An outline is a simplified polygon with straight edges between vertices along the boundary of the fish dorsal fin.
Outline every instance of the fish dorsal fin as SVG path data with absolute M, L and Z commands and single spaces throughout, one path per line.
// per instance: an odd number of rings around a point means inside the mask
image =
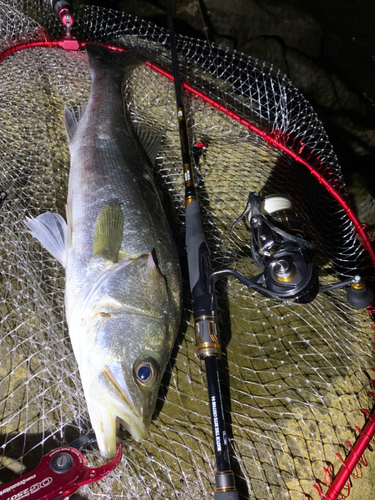
M 96 222 L 93 246 L 93 254 L 114 262 L 118 260 L 119 253 L 123 237 L 124 217 L 120 203 L 116 200 L 110 200 L 104 206 Z
M 67 136 L 69 144 L 71 142 L 74 136 L 78 126 L 79 121 L 83 118 L 87 105 L 88 104 L 84 104 L 78 111 L 78 120 L 74 111 L 74 110 L 70 109 L 65 106 L 64 109 L 64 123 Z
M 150 128 L 140 124 L 134 124 L 134 128 L 141 144 L 153 166 L 155 164 L 156 158 L 160 149 L 162 136 L 158 133 L 151 130 Z
M 67 243 L 67 237 L 68 229 L 65 221 L 58 213 L 47 213 L 42 214 L 35 218 L 26 218 L 25 223 L 32 235 L 40 242 L 43 247 L 65 267 L 66 263 Z

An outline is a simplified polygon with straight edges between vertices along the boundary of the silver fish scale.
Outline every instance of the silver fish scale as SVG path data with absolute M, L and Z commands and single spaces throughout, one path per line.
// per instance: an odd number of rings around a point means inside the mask
M 93 240 L 96 221 L 104 205 L 111 199 L 119 199 L 125 215 L 124 236 L 120 249 L 130 255 L 138 255 L 156 250 L 163 273 L 170 274 L 166 264 L 174 255 L 167 223 L 152 181 L 152 171 L 150 163 L 122 111 L 123 105 L 118 87 L 111 89 L 113 83 L 103 78 L 100 82 L 94 80 L 91 94 L 84 116 L 70 147 L 73 159 L 69 182 L 70 188 L 68 198 L 74 200 L 74 214 L 73 227 L 84 221 L 84 239 L 79 252 L 84 260 L 90 259 L 92 255 L 90 244 Z
M 119 416 L 136 438 L 145 435 L 144 425 L 149 425 L 156 400 L 157 391 L 176 337 L 180 320 L 181 292 L 179 264 L 171 233 L 152 179 L 152 167 L 129 122 L 125 117 L 121 89 L 122 81 L 134 70 L 134 57 L 132 53 L 112 55 L 107 49 L 86 47 L 93 81 L 88 102 L 77 125 L 71 112 L 66 111 L 66 129 L 70 138 L 71 164 L 67 205 L 68 239 L 66 262 L 65 304 L 70 336 L 80 370 L 91 419 L 102 454 L 109 458 L 115 451 L 114 416 Z M 147 389 L 136 382 L 134 369 L 137 363 L 152 360 L 154 384 Z
M 173 245 L 169 227 L 153 182 L 151 166 L 131 127 L 123 112 L 122 100 L 117 87 L 112 94 L 108 88 L 108 82 L 102 81 L 93 83 L 92 92 L 82 122 L 70 147 L 73 159 L 69 182 L 70 189 L 68 198 L 73 200 L 73 227 L 82 223 L 83 232 L 74 232 L 75 241 L 73 262 L 77 264 L 74 268 L 67 266 L 67 276 L 81 274 L 83 268 L 92 257 L 92 244 L 96 221 L 104 205 L 111 199 L 119 200 L 125 214 L 124 223 L 124 234 L 120 250 L 132 257 L 155 251 L 158 265 L 174 297 L 178 315 L 180 299 L 180 284 L 176 253 Z M 100 105 L 99 101 L 104 94 L 106 98 Z M 90 272 L 97 273 L 94 266 Z M 109 130 L 115 132 L 109 136 Z

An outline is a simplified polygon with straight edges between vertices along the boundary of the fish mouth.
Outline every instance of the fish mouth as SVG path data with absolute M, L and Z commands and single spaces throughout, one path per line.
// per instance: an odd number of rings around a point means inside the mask
M 120 385 L 118 378 L 107 365 L 102 372 L 103 378 L 105 378 L 107 383 L 107 387 L 110 385 L 115 393 L 116 398 L 121 404 L 117 405 L 117 411 L 114 412 L 116 416 L 120 419 L 122 424 L 135 439 L 142 440 L 148 432 L 142 419 L 139 415 L 135 407 L 130 395 L 127 390 Z
M 120 372 L 118 363 L 114 363 L 114 365 L 105 367 L 97 377 L 90 389 L 90 395 L 95 403 L 107 411 L 107 415 L 106 419 L 112 420 L 118 418 L 127 431 L 137 440 L 142 440 L 148 432 L 142 418 L 139 414 L 126 387 L 123 376 Z M 96 429 L 94 423 L 95 419 L 91 418 L 97 436 L 99 434 L 102 442 L 107 443 L 110 448 L 113 449 L 113 444 L 109 444 L 116 438 L 113 434 L 113 425 L 109 425 L 109 422 L 101 420 Z

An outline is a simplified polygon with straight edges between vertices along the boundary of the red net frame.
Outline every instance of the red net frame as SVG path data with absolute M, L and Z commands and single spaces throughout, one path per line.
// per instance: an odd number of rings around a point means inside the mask
M 248 119 L 245 106 L 237 113 L 237 102 L 229 103 L 219 95 L 212 97 L 210 85 L 203 84 L 198 88 L 185 81 L 182 85 L 186 91 L 199 98 L 242 125 L 261 138 L 268 144 L 282 152 L 288 159 L 305 168 L 308 172 L 340 207 L 352 225 L 350 229 L 353 238 L 359 237 L 360 255 L 356 256 L 369 271 L 370 276 L 375 268 L 375 249 L 365 224 L 362 224 L 352 209 L 335 155 L 325 139 L 322 127 L 317 127 L 318 137 L 311 140 L 308 127 L 298 123 L 297 116 L 291 128 L 277 126 L 277 119 L 271 114 L 266 118 L 259 113 L 254 122 Z M 346 441 L 349 452 L 345 460 L 336 452 L 342 463 L 341 468 L 336 475 L 328 468 L 324 468 L 324 480 L 313 486 L 322 500 L 344 499 L 349 495 L 351 478 L 361 478 L 362 468 L 368 465 L 364 452 L 375 435 L 375 410 L 371 413 L 365 409 L 361 409 L 367 418 L 367 422 L 363 428 L 356 427 L 359 436 L 354 445 Z M 85 40 L 91 37 L 84 18 L 95 12 L 95 8 L 86 8 L 84 16 L 78 18 L 76 33 L 77 39 L 73 37 L 58 39 L 51 37 L 43 28 L 39 28 L 30 33 L 9 38 L 0 45 L 0 63 L 15 52 L 36 47 L 59 47 L 65 50 L 82 50 L 85 45 Z M 138 20 L 139 24 L 137 36 L 144 37 L 147 42 L 150 38 L 168 47 L 168 34 L 163 30 L 156 27 L 151 37 L 149 33 L 142 29 L 143 21 Z M 211 67 L 220 58 L 225 61 L 230 58 L 228 51 L 220 49 L 213 55 L 211 50 L 203 43 L 202 54 L 209 55 L 206 70 L 213 72 Z M 96 42 L 104 43 L 113 50 L 125 50 L 117 45 L 105 41 L 109 38 L 106 25 L 99 26 L 95 25 Z M 173 74 L 167 69 L 170 64 L 162 55 L 159 64 L 145 63 L 151 68 L 172 81 Z M 131 17 L 118 13 L 113 13 L 118 19 L 118 30 L 122 35 L 130 33 L 134 34 L 134 26 L 130 29 L 127 25 Z M 238 64 L 236 80 L 231 82 L 235 93 L 241 86 L 242 79 L 241 64 L 244 59 L 235 55 L 228 64 Z M 185 37 L 179 37 L 179 50 L 188 57 L 190 48 Z M 53 18 L 48 29 L 55 34 L 62 26 Z M 271 78 L 279 78 L 287 85 L 291 85 L 283 76 L 268 69 Z M 264 95 L 259 97 L 260 100 L 268 98 L 269 89 L 264 86 Z M 340 269 L 338 275 L 347 276 L 347 269 Z M 268 66 L 255 67 L 257 71 L 264 71 Z M 374 309 L 370 306 L 367 313 L 374 314 Z M 318 147 L 320 143 L 325 144 L 322 151 Z M 218 79 L 223 75 L 215 74 Z M 308 104 L 301 98 L 303 105 Z M 312 113 L 312 117 L 316 120 L 316 115 Z M 323 492 L 324 485 L 328 490 Z

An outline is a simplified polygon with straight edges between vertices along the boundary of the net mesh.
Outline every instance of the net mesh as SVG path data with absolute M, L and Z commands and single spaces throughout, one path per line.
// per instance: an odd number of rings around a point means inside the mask
M 0 290 L 0 411 L 1 433 L 0 479 L 4 482 L 36 466 L 41 455 L 91 429 L 83 392 L 64 317 L 64 270 L 26 231 L 24 219 L 47 211 L 65 213 L 69 160 L 63 123 L 63 105 L 77 109 L 87 100 L 91 82 L 84 54 L 55 48 L 35 48 L 17 52 L 0 64 L 0 105 L 2 126 L 0 132 L 0 188 L 9 194 L 0 212 Z M 337 471 L 341 463 L 335 452 L 345 455 L 341 445 L 354 437 L 353 426 L 366 422 L 360 408 L 371 408 L 370 383 L 372 378 L 371 319 L 365 310 L 354 310 L 347 302 L 342 289 L 319 296 L 309 305 L 284 304 L 267 299 L 231 279 L 218 285 L 219 306 L 223 351 L 220 369 L 232 464 L 241 498 L 253 499 L 318 497 L 311 484 L 322 477 L 322 467 Z M 206 234 L 214 265 L 231 265 L 251 277 L 259 272 L 246 249 L 230 239 L 229 229 L 245 207 L 249 191 L 290 194 L 306 231 L 317 245 L 320 283 L 324 285 L 367 269 L 367 257 L 344 210 L 300 164 L 233 119 L 197 98 L 185 95 L 191 144 L 203 139 L 209 145 L 195 172 Z M 160 389 L 157 407 L 148 438 L 138 444 L 122 429 L 118 435 L 124 451 L 121 464 L 109 477 L 79 490 L 84 498 L 157 498 L 198 499 L 212 494 L 215 466 L 203 363 L 196 358 L 191 301 L 186 284 L 182 328 Z M 296 150 L 313 163 L 345 198 L 346 190 L 332 145 L 311 107 L 285 77 L 271 67 L 244 56 L 201 41 L 177 37 L 183 76 L 194 86 Z M 173 83 L 145 65 L 135 70 L 123 93 L 131 118 L 152 127 L 164 135 L 157 168 L 173 199 L 183 234 L 184 198 L 179 136 L 176 124 Z M 154 54 L 155 61 L 166 69 L 171 68 L 166 31 L 140 19 L 106 9 L 84 6 L 77 10 L 74 36 L 80 38 L 146 48 Z M 0 2 L 0 38 L 6 41 L 3 50 L 20 36 L 31 38 L 40 25 L 53 39 L 61 36 L 61 25 L 45 2 Z M 93 466 L 103 463 L 96 449 L 87 450 L 86 459 Z M 248 240 L 248 228 L 242 226 L 238 235 Z M 374 490 L 366 483 L 367 493 Z

